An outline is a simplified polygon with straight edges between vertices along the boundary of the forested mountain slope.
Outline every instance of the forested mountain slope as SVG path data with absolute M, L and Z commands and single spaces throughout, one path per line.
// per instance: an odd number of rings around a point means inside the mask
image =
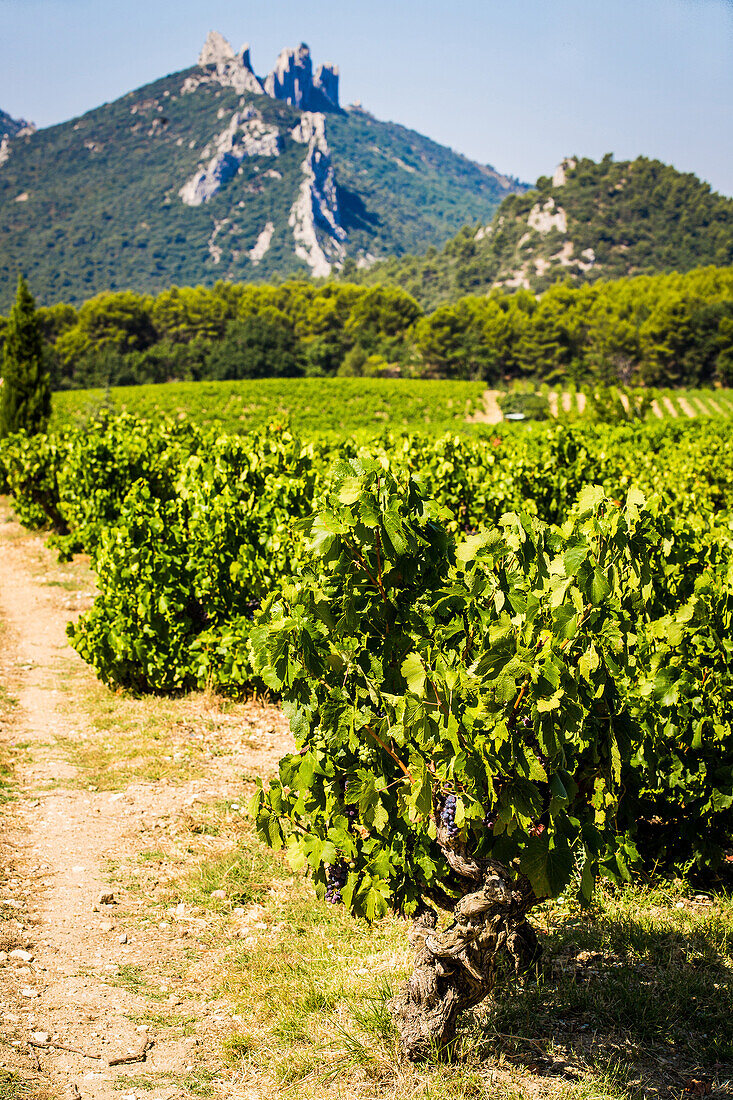
M 323 65 L 314 72 L 307 47 L 283 51 L 272 73 L 262 80 L 252 70 L 248 47 L 236 54 L 220 35 L 211 34 L 194 68 L 165 77 L 75 120 L 35 132 L 9 127 L 0 168 L 0 310 L 8 308 L 18 272 L 23 270 L 40 302 L 80 301 L 99 291 L 129 288 L 156 291 L 175 283 L 212 285 L 217 279 L 264 280 L 295 274 L 324 276 L 349 257 L 357 264 L 441 244 L 464 223 L 489 217 L 504 196 L 525 186 L 398 125 L 377 120 L 362 109 L 339 107 L 337 69 Z
M 401 286 L 428 308 L 469 293 L 485 293 L 495 287 L 524 288 L 539 292 L 558 280 L 570 280 L 573 284 L 630 275 L 689 270 L 708 263 L 723 266 L 733 264 L 733 199 L 715 193 L 694 175 L 680 173 L 672 167 L 646 158 L 615 162 L 609 154 L 598 163 L 588 159 L 566 159 L 551 177 L 539 177 L 535 189 L 506 197 L 490 224 L 466 227 L 439 252 L 432 248 L 423 256 L 411 256 L 374 265 L 367 271 L 355 271 L 347 264 L 345 275 L 366 283 L 388 282 Z

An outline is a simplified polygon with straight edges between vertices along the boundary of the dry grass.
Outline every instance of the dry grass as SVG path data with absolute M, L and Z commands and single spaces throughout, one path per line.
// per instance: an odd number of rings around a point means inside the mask
M 102 791 L 122 791 L 132 782 L 156 782 L 183 783 L 208 774 L 219 757 L 237 757 L 256 748 L 260 756 L 272 764 L 283 750 L 286 725 L 280 714 L 255 702 L 235 703 L 205 692 L 191 694 L 183 698 L 136 697 L 111 692 L 95 682 L 80 694 L 76 691 L 68 713 L 77 713 L 80 705 L 86 716 L 85 726 L 72 732 L 59 742 L 69 760 L 80 771 L 76 784 Z
M 404 1065 L 399 1059 L 387 1002 L 411 966 L 404 922 L 392 916 L 371 926 L 315 899 L 310 882 L 291 874 L 281 859 L 263 848 L 246 825 L 229 826 L 219 840 L 237 840 L 237 849 L 200 862 L 195 871 L 171 887 L 170 899 L 209 917 L 208 940 L 219 953 L 219 993 L 234 1006 L 236 1022 L 222 1052 L 245 1096 L 250 1087 L 261 1097 L 319 1100 L 331 1097 L 403 1100 L 414 1097 L 587 1100 L 727 1094 L 733 1075 L 733 903 L 728 897 L 694 897 L 680 883 L 601 890 L 591 911 L 582 911 L 571 901 L 543 906 L 535 920 L 542 930 L 546 957 L 537 981 L 505 984 L 496 997 L 463 1021 L 461 1054 L 453 1064 Z

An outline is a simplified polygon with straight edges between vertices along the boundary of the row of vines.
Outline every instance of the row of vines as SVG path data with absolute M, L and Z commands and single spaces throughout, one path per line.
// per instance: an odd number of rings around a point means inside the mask
M 206 686 L 234 695 L 263 684 L 284 698 L 298 746 L 269 786 L 260 783 L 252 808 L 265 841 L 288 847 L 292 864 L 311 868 L 320 895 L 372 920 L 390 907 L 418 916 L 416 972 L 393 1006 L 405 1050 L 415 1057 L 452 1038 L 457 1011 L 481 1000 L 494 980 L 493 954 L 506 948 L 519 968 L 533 958 L 533 933 L 525 918 L 532 906 L 571 887 L 588 899 L 599 874 L 621 881 L 642 867 L 684 865 L 693 874 L 722 874 L 730 864 L 733 830 L 733 444 L 725 425 L 702 424 L 538 429 L 480 439 L 391 436 L 372 444 L 305 444 L 283 429 L 226 438 L 173 422 L 152 424 L 123 415 L 48 436 L 11 436 L 0 449 L 0 474 L 25 525 L 50 528 L 61 555 L 86 550 L 98 577 L 99 596 L 69 633 L 72 644 L 105 682 L 138 691 L 171 692 Z M 434 907 L 454 912 L 449 932 L 438 932 Z

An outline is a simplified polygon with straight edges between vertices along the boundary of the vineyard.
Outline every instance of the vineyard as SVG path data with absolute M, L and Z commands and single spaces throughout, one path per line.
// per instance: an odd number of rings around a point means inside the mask
M 233 413 L 211 396 L 233 433 L 224 435 L 199 385 L 197 413 L 182 387 L 164 389 L 171 419 L 107 411 L 78 428 L 69 403 L 49 435 L 11 436 L 0 444 L 0 477 L 24 526 L 47 531 L 61 560 L 88 553 L 98 584 L 93 604 L 67 632 L 71 644 L 107 686 L 144 697 L 204 690 L 234 699 L 265 691 L 282 702 L 297 744 L 275 779 L 259 778 L 249 809 L 263 845 L 286 849 L 291 868 L 312 877 L 316 898 L 373 925 L 377 941 L 390 912 L 413 919 L 414 973 L 380 998 L 381 1027 L 404 1057 L 418 1062 L 456 1053 L 475 1021 L 469 1012 L 492 992 L 513 1035 L 526 1026 L 510 1006 L 533 1000 L 550 1012 L 540 947 L 547 908 L 560 902 L 587 914 L 616 888 L 620 906 L 640 888 L 709 891 L 730 887 L 733 858 L 733 563 L 733 444 L 725 417 L 656 419 L 620 424 L 551 422 L 468 435 L 437 432 L 475 411 L 483 389 L 454 382 L 425 383 L 445 407 L 411 383 L 396 391 L 400 412 L 384 409 L 390 427 L 427 423 L 427 433 L 385 432 L 365 443 L 358 436 L 375 398 L 358 379 L 359 403 L 322 415 L 323 438 L 303 441 L 292 425 L 312 414 L 305 391 L 294 396 L 280 424 L 262 427 L 273 388 L 248 415 L 242 393 Z M 724 1070 L 733 1063 L 733 1035 L 720 1022 L 707 1054 Z M 715 968 L 719 1004 L 730 997 L 730 970 Z
M 114 388 L 107 392 L 100 390 L 66 391 L 55 395 L 54 426 L 58 428 L 83 423 L 104 408 L 148 419 L 168 417 L 237 435 L 261 429 L 276 421 L 290 424 L 294 430 L 309 438 L 316 434 L 369 437 L 390 430 L 442 432 L 465 428 L 466 420 L 480 409 L 485 386 L 480 383 L 441 380 L 429 381 L 390 379 L 270 379 L 253 381 L 172 383 Z
M 82 424 L 102 411 L 124 413 L 147 419 L 167 417 L 236 435 L 262 429 L 276 421 L 309 439 L 315 435 L 333 438 L 356 437 L 365 441 L 388 430 L 440 434 L 450 431 L 466 434 L 480 432 L 482 426 L 502 419 L 499 403 L 511 396 L 520 410 L 527 395 L 536 392 L 532 384 L 518 384 L 507 394 L 487 390 L 484 383 L 452 380 L 336 378 L 306 379 L 268 379 L 225 382 L 184 382 L 87 390 L 66 390 L 55 394 L 52 426 L 57 430 Z M 727 389 L 703 390 L 657 389 L 627 392 L 617 386 L 603 391 L 603 407 L 590 398 L 592 391 L 573 388 L 555 391 L 545 384 L 538 392 L 546 418 L 571 423 L 602 419 L 623 420 L 629 416 L 630 402 L 644 398 L 646 420 L 694 419 L 699 417 L 728 418 L 733 416 L 733 397 Z

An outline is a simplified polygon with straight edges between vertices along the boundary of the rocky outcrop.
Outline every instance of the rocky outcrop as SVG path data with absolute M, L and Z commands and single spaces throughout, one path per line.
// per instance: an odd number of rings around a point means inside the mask
M 233 88 L 237 94 L 242 95 L 248 92 L 255 94 L 263 94 L 264 90 L 261 82 L 254 73 L 251 63 L 249 44 L 244 44 L 237 54 L 231 45 L 219 32 L 211 31 L 208 36 L 199 56 L 198 65 L 201 71 L 186 78 L 181 90 L 183 94 L 191 92 L 201 85 L 207 83 L 217 83 L 223 86 Z
M 218 31 L 211 31 L 208 36 L 198 58 L 199 67 L 226 65 L 235 59 L 235 53 L 229 42 Z
M 556 168 L 552 177 L 552 183 L 553 187 L 560 187 L 565 185 L 567 181 L 567 172 L 576 168 L 578 162 L 573 158 L 565 158 Z
M 336 66 L 319 66 L 314 79 L 309 47 L 304 42 L 296 49 L 284 49 L 279 56 L 274 70 L 269 74 L 264 83 L 265 92 L 272 97 L 286 102 L 300 109 L 320 112 L 339 109 L 339 72 Z
M 279 157 L 279 132 L 277 128 L 263 122 L 260 114 L 255 108 L 248 106 L 234 113 L 227 128 L 213 139 L 214 150 L 212 155 L 211 143 L 204 152 L 204 159 L 210 157 L 207 163 L 200 165 L 198 171 L 179 189 L 179 195 L 184 204 L 194 207 L 207 202 L 227 183 L 237 174 L 243 161 L 250 157 Z
M 263 229 L 260 233 L 254 246 L 249 252 L 250 259 L 253 265 L 257 266 L 261 261 L 269 249 L 274 231 L 274 224 L 268 221 Z
M 207 83 L 216 83 L 232 88 L 241 95 L 247 92 L 262 94 L 284 101 L 300 109 L 314 111 L 328 111 L 339 110 L 339 68 L 332 65 L 320 65 L 314 76 L 309 47 L 303 42 L 297 49 L 284 49 L 280 54 L 273 70 L 263 82 L 254 73 L 251 62 L 249 45 L 245 44 L 237 54 L 229 43 L 218 31 L 211 31 L 199 55 L 198 64 L 199 71 L 185 78 L 181 91 L 186 94 Z
M 316 94 L 325 98 L 326 102 L 331 108 L 340 109 L 339 98 L 339 67 L 334 65 L 319 65 L 314 80 L 314 90 Z
M 554 200 L 551 196 L 543 205 L 535 204 L 527 218 L 527 222 L 530 228 L 535 230 L 543 236 L 554 229 L 563 234 L 567 232 L 567 220 L 565 210 L 559 205 L 556 209 Z
M 291 131 L 292 140 L 308 146 L 306 156 L 301 166 L 304 178 L 299 189 L 298 196 L 290 211 L 289 224 L 293 232 L 296 255 L 306 262 L 315 277 L 327 277 L 330 273 L 333 263 L 342 261 L 345 255 L 344 242 L 346 233 L 340 222 L 335 176 L 325 132 L 325 118 L 322 113 L 304 112 L 299 123 Z
M 264 84 L 265 92 L 271 97 L 285 101 L 298 108 L 306 109 L 308 105 L 307 101 L 313 85 L 312 65 L 309 48 L 304 43 L 296 49 L 285 49 L 280 53 L 274 69 L 266 78 Z

